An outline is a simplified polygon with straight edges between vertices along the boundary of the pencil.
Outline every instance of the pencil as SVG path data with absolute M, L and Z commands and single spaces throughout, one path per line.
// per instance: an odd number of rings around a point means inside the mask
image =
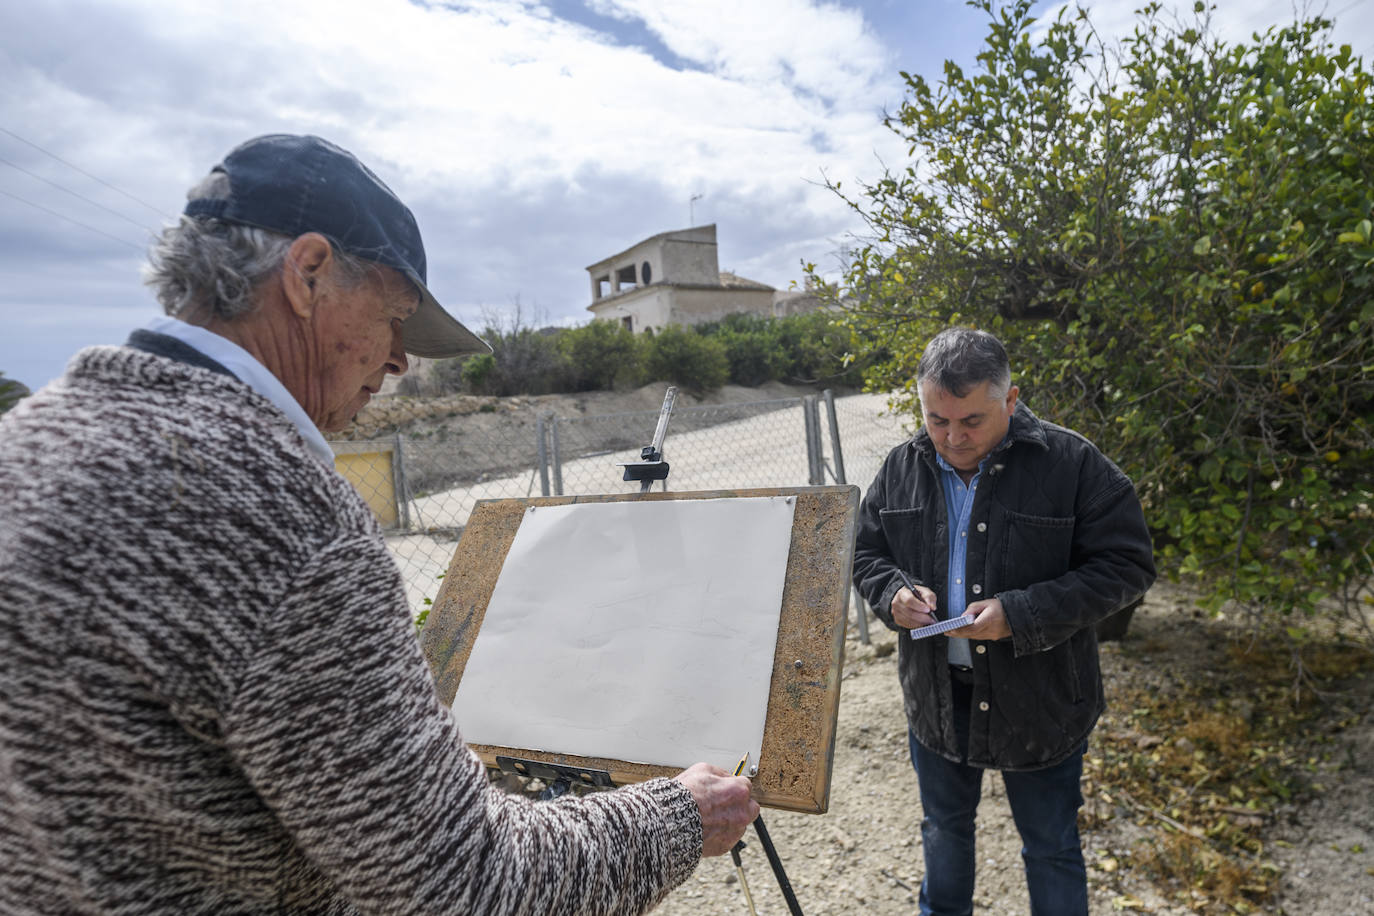
M 905 586 L 920 601 L 921 597 L 916 588 L 907 574 L 902 568 L 898 567 L 896 569 L 898 575 Z M 913 639 L 916 638 L 916 628 L 909 631 Z M 931 612 L 933 617 L 933 609 Z
M 917 593 L 916 588 L 907 574 L 904 570 L 898 567 L 897 572 L 904 585 L 915 595 L 919 598 L 919 593 Z
M 742 775 L 747 764 L 750 752 L 746 751 L 741 758 L 736 767 L 733 775 L 737 776 Z

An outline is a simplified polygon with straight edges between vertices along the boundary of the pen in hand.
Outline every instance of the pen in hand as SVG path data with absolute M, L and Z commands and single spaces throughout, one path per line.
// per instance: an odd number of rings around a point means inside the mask
M 904 586 L 919 600 L 925 603 L 923 599 L 908 575 L 902 568 L 897 567 L 896 571 Z M 916 629 L 909 630 L 912 637 L 916 639 Z M 929 607 L 928 611 L 934 618 L 934 607 Z
M 912 639 L 921 639 L 944 633 L 967 626 L 971 625 L 976 621 L 970 616 L 965 615 L 937 621 L 921 627 L 910 629 L 909 633 Z M 905 586 L 924 604 L 926 600 L 920 596 L 910 579 L 904 571 L 898 568 L 897 572 Z M 928 606 L 928 612 L 934 618 L 936 609 Z

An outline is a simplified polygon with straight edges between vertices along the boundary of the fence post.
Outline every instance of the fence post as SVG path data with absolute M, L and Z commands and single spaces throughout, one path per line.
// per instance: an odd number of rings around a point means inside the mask
M 809 485 L 824 485 L 823 460 L 821 456 L 818 409 L 818 398 L 814 395 L 806 395 L 802 402 L 807 450 Z
M 393 474 L 399 513 L 398 522 L 403 530 L 410 530 L 409 504 L 410 499 L 405 477 L 402 437 L 398 431 L 394 434 L 393 457 Z
M 834 476 L 837 483 L 843 485 L 847 483 L 844 465 L 837 414 L 833 392 L 831 389 L 824 389 L 823 394 L 827 408 L 830 438 L 834 463 Z
M 556 415 L 551 417 L 552 422 L 551 428 L 553 481 L 554 495 L 559 496 L 564 495 L 562 476 L 559 429 L 559 419 Z
M 548 467 L 548 456 L 545 427 L 545 419 L 543 415 L 536 417 L 536 433 L 537 457 L 542 496 L 546 497 L 551 496 Z
M 841 442 L 836 409 L 832 390 L 826 389 L 823 393 L 827 407 L 831 442 L 835 466 L 834 473 L 837 483 L 843 485 L 847 483 L 843 460 Z M 847 594 L 847 599 L 852 594 L 855 616 L 861 643 L 866 646 L 871 644 L 867 618 L 868 606 L 851 581 Z

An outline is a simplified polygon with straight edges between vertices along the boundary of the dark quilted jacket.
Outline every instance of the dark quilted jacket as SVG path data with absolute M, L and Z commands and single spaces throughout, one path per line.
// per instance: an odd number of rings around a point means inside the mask
M 974 498 L 968 537 L 967 598 L 1000 597 L 1013 635 L 1003 640 L 973 642 L 974 686 L 968 755 L 970 765 L 1012 770 L 1048 767 L 1067 757 L 1083 742 L 1105 708 L 1095 628 L 1098 621 L 1142 595 L 1155 578 L 1151 541 L 1132 482 L 1088 441 L 1073 431 L 1039 420 L 1027 407 L 1018 403 L 1006 440 L 990 454 Z M 854 583 L 880 618 L 892 629 L 891 600 L 902 584 L 897 567 L 936 593 L 941 617 L 946 616 L 948 555 L 947 516 L 934 448 L 924 429 L 889 454 L 861 504 L 854 570 Z M 957 761 L 945 636 L 921 640 L 899 639 L 899 669 L 908 723 L 922 745 Z

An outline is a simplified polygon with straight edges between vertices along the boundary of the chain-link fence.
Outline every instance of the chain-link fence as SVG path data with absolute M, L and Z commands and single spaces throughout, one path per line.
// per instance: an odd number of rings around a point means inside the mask
M 584 416 L 484 417 L 469 422 L 360 441 L 334 441 L 337 468 L 356 486 L 383 524 L 389 547 L 404 573 L 410 605 L 418 612 L 435 596 L 469 514 L 479 500 L 544 495 L 584 495 L 638 491 L 639 483 L 623 481 L 618 463 L 640 460 L 640 449 L 650 441 L 658 420 L 658 410 Z M 885 395 L 863 395 L 835 398 L 827 391 L 820 396 L 677 408 L 672 414 L 663 451 L 671 469 L 666 487 L 675 491 L 814 485 L 848 481 L 866 489 L 886 452 L 905 437 L 901 421 L 887 413 Z

